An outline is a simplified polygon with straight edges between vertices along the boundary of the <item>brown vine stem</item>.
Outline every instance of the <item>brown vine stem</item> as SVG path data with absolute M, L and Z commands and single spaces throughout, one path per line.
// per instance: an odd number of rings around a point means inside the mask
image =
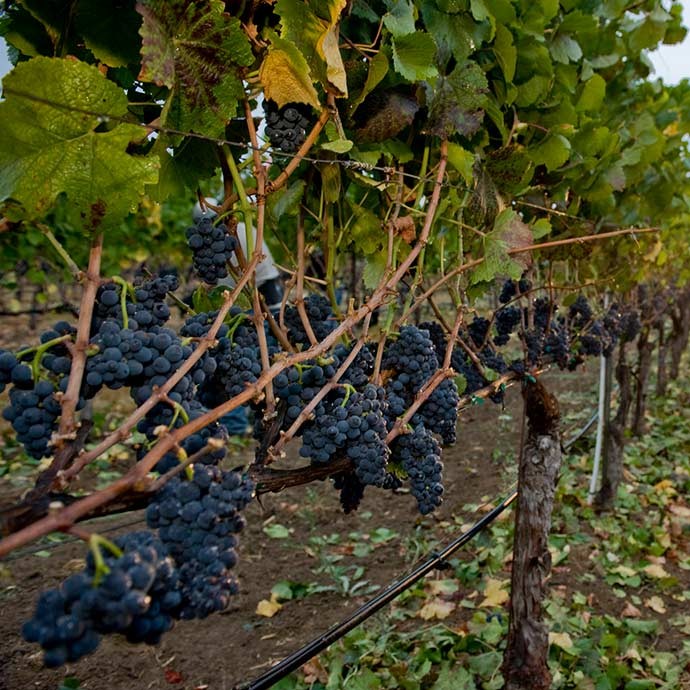
M 86 350 L 89 342 L 92 318 L 97 291 L 100 284 L 100 271 L 103 242 L 103 234 L 99 233 L 93 240 L 89 256 L 88 268 L 84 277 L 85 283 L 80 304 L 77 331 L 71 368 L 67 388 L 61 402 L 61 416 L 56 445 L 60 446 L 62 441 L 73 437 L 77 426 L 75 415 L 87 358 Z
M 268 183 L 268 193 L 273 192 L 285 185 L 290 176 L 296 169 L 314 144 L 325 124 L 330 119 L 331 107 L 331 100 L 329 96 L 329 105 L 323 109 L 318 120 L 294 156 L 288 163 L 285 168 L 276 179 Z
M 249 100 L 244 98 L 245 115 L 252 151 L 254 174 L 257 183 L 256 206 L 257 206 L 255 255 L 259 256 L 263 251 L 263 242 L 265 227 L 266 181 L 266 169 L 262 163 L 255 125 Z M 267 340 L 264 325 L 265 319 L 255 275 L 252 280 L 253 320 L 256 330 L 261 362 L 263 370 L 269 369 L 270 364 Z M 266 406 L 265 415 L 270 418 L 275 412 L 275 397 L 272 384 L 269 380 L 265 390 Z
M 377 287 L 366 304 L 353 311 L 319 344 L 288 356 L 274 364 L 240 394 L 166 435 L 125 475 L 106 487 L 62 509 L 44 517 L 0 541 L 0 557 L 23 545 L 53 531 L 63 531 L 83 517 L 139 485 L 154 466 L 168 451 L 188 436 L 198 431 L 239 406 L 247 403 L 281 372 L 288 367 L 323 354 L 344 334 L 384 302 L 388 293 L 402 278 L 427 242 L 438 206 L 446 166 L 448 149 L 447 140 L 442 140 L 440 147 L 440 160 L 434 187 L 427 210 L 427 215 L 418 241 L 390 279 Z M 100 444 L 96 457 L 116 442 L 127 436 L 133 425 L 130 425 L 126 432 L 116 431 Z M 249 279 L 249 269 L 238 283 L 232 294 L 236 295 Z M 103 447 L 108 438 L 113 440 Z M 250 265 L 258 258 L 255 254 Z
M 229 311 L 244 285 L 250 276 L 247 272 L 226 299 L 209 331 L 204 337 L 199 339 L 197 346 L 190 356 L 179 369 L 175 371 L 165 384 L 156 390 L 149 400 L 136 409 L 117 429 L 106 437 L 93 449 L 78 456 L 72 466 L 63 473 L 62 478 L 67 481 L 73 478 L 87 465 L 98 457 L 110 447 L 126 439 L 131 431 L 140 419 L 169 393 L 182 378 L 196 363 L 201 357 L 215 342 L 216 335 Z
M 295 302 L 303 327 L 311 345 L 315 345 L 318 342 L 308 317 L 304 302 L 305 251 L 304 230 L 304 218 L 301 206 L 297 220 L 297 251 L 298 267 L 296 275 L 296 293 Z
M 636 234 L 655 233 L 661 230 L 657 227 L 648 227 L 644 228 L 626 228 L 608 232 L 573 238 L 569 238 L 514 248 L 507 251 L 508 256 L 522 253 L 572 244 L 576 244 L 599 241 L 616 237 Z M 434 293 L 451 278 L 473 268 L 483 263 L 485 259 L 483 257 L 460 265 L 440 278 L 411 304 L 404 314 L 400 317 L 400 321 L 406 320 L 429 296 Z

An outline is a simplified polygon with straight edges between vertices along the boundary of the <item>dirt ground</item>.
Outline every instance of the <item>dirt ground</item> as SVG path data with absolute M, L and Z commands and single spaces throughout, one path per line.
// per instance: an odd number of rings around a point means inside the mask
M 331 590 L 288 603 L 272 619 L 256 615 L 257 603 L 269 597 L 274 583 L 281 581 L 332 583 L 324 573 L 314 574 L 320 559 L 309 539 L 334 533 L 341 534 L 343 559 L 338 566 L 361 565 L 368 582 L 384 586 L 410 568 L 409 549 L 414 539 L 433 534 L 434 526 L 462 514 L 462 506 L 500 497 L 514 480 L 514 471 L 504 459 L 519 443 L 521 407 L 517 388 L 509 389 L 504 409 L 487 402 L 462 413 L 457 446 L 444 451 L 446 500 L 436 516 L 420 520 L 412 497 L 369 489 L 357 514 L 342 515 L 335 490 L 326 482 L 261 497 L 246 510 L 247 527 L 241 537 L 239 573 L 241 592 L 230 609 L 205 620 L 179 622 L 158 647 L 135 646 L 109 635 L 95 653 L 66 668 L 48 671 L 42 667 L 40 649 L 21 640 L 20 627 L 33 610 L 35 599 L 42 590 L 55 585 L 80 566 L 85 551 L 80 543 L 70 543 L 51 548 L 49 559 L 31 552 L 0 563 L 0 604 L 4 616 L 0 630 L 0 690 L 57 689 L 65 677 L 78 677 L 80 688 L 122 690 L 137 688 L 207 688 L 229 690 L 236 683 L 250 679 L 335 623 L 366 600 L 367 596 L 344 596 Z M 376 528 L 388 528 L 398 534 L 359 558 L 352 554 L 348 533 L 359 532 L 355 540 L 365 540 Z M 555 377 L 553 383 L 565 388 L 564 427 L 568 427 L 568 391 L 592 389 L 595 372 Z M 287 540 L 268 537 L 263 528 L 270 524 L 286 525 L 292 532 Z M 98 524 L 101 532 L 134 520 L 141 514 L 131 514 Z M 130 530 L 145 526 L 143 522 L 123 528 Z M 466 523 L 478 518 L 467 515 Z M 106 535 L 117 535 L 117 528 Z

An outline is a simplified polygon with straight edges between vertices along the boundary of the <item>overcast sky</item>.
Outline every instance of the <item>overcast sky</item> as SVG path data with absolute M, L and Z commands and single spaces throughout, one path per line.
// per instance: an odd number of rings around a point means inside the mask
M 678 83 L 683 78 L 690 78 L 690 32 L 683 43 L 671 46 L 664 46 L 650 55 L 656 71 L 656 75 L 660 77 L 666 82 L 672 84 Z M 0 37 L 0 78 L 12 68 L 7 58 L 6 44 Z M 690 25 L 690 0 L 681 0 L 684 8 L 683 16 L 686 25 Z

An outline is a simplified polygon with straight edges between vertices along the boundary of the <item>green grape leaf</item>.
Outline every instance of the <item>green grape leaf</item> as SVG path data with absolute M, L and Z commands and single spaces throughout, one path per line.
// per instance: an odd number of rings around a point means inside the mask
M 75 24 L 85 43 L 97 59 L 107 65 L 115 67 L 138 63 L 140 57 L 141 39 L 138 33 L 142 18 L 135 10 L 135 0 L 129 0 L 119 3 L 104 3 L 100 0 L 79 0 L 76 10 Z
M 486 94 L 488 90 L 488 84 L 483 71 L 477 63 L 469 61 L 461 65 L 458 65 L 449 76 L 438 78 L 427 90 L 427 98 L 429 113 L 426 128 L 428 132 L 441 137 L 448 137 L 457 132 L 465 136 L 470 136 L 478 130 L 484 117 L 483 107 L 486 103 Z
M 415 82 L 434 78 L 438 73 L 434 64 L 434 60 L 437 50 L 436 44 L 431 34 L 419 31 L 410 34 L 393 38 L 393 56 L 394 68 L 402 77 L 411 82 Z
M 347 97 L 347 75 L 338 44 L 338 23 L 341 13 L 346 5 L 346 0 L 324 0 L 319 3 L 308 3 L 303 0 L 278 0 L 275 6 L 275 11 L 281 18 L 280 38 L 291 41 L 300 51 L 316 78 L 325 88 L 334 87 L 341 96 Z
M 471 185 L 474 179 L 473 170 L 475 159 L 474 154 L 453 142 L 448 142 L 448 163 L 460 173 L 467 185 Z
M 165 125 L 213 136 L 222 135 L 226 120 L 237 112 L 237 102 L 244 94 L 239 68 L 251 65 L 254 59 L 248 40 L 238 19 L 224 12 L 224 3 L 220 0 L 210 0 L 204 4 L 183 0 L 148 0 L 137 3 L 137 9 L 144 19 L 140 31 L 143 41 L 140 79 L 166 86 L 172 90 L 164 111 Z
M 594 74 L 590 79 L 585 82 L 582 92 L 576 106 L 576 111 L 591 111 L 598 110 L 603 102 L 606 94 L 606 81 L 598 74 Z
M 507 82 L 511 82 L 514 78 L 517 59 L 517 50 L 514 45 L 512 32 L 501 24 L 496 27 L 496 35 L 493 47 L 497 60 L 503 72 Z
M 415 32 L 415 22 L 414 7 L 409 0 L 389 0 L 386 4 L 390 10 L 383 16 L 383 23 L 393 36 L 401 36 Z
M 360 94 L 352 100 L 350 114 L 351 116 L 366 98 L 388 73 L 389 67 L 389 61 L 384 51 L 379 51 L 374 57 L 369 60 L 367 77 L 363 88 Z
M 54 48 L 50 35 L 43 23 L 36 18 L 20 5 L 8 5 L 3 9 L 4 14 L 0 19 L 0 33 L 9 45 L 15 48 L 25 55 L 32 56 L 53 54 Z
M 287 215 L 292 216 L 296 215 L 299 209 L 299 205 L 303 197 L 306 184 L 305 180 L 297 180 L 291 184 L 284 187 L 269 195 L 267 201 L 267 211 L 272 220 L 277 224 L 280 219 L 283 215 Z
M 297 47 L 290 41 L 280 38 L 275 32 L 267 31 L 271 46 L 260 68 L 259 77 L 264 89 L 265 97 L 275 101 L 280 108 L 289 103 L 304 103 L 320 109 L 319 97 L 314 87 L 308 63 Z
M 153 156 L 137 156 L 126 153 L 130 143 L 145 137 L 145 131 L 137 125 L 108 123 L 108 117 L 121 118 L 127 114 L 127 100 L 123 91 L 103 76 L 97 68 L 72 59 L 37 57 L 18 66 L 2 80 L 5 99 L 0 105 L 0 199 L 12 198 L 22 204 L 29 219 L 44 216 L 60 194 L 65 193 L 81 226 L 86 230 L 103 229 L 118 223 L 137 205 L 146 185 L 157 181 L 158 159 Z M 77 103 L 80 111 L 71 110 Z
M 551 55 L 555 61 L 564 64 L 571 62 L 575 62 L 579 61 L 583 54 L 580 45 L 572 36 L 565 34 L 559 32 L 554 38 L 550 45 L 550 51 Z
M 189 190 L 196 190 L 200 180 L 212 177 L 219 165 L 214 145 L 213 143 L 194 137 L 187 137 L 176 143 L 170 140 L 168 136 L 161 134 L 156 141 L 152 153 L 159 156 L 161 164 L 158 183 L 156 187 L 148 190 L 157 200 L 161 201 L 173 196 L 182 196 Z
M 476 284 L 482 282 L 490 282 L 500 275 L 505 275 L 517 280 L 531 264 L 531 256 L 528 252 L 517 254 L 514 258 L 508 254 L 508 250 L 529 246 L 532 242 L 532 234 L 530 228 L 523 222 L 515 211 L 511 209 L 505 209 L 496 216 L 493 230 L 484 237 L 484 262 L 473 271 L 471 277 L 471 284 Z
M 545 165 L 548 171 L 554 170 L 560 167 L 569 159 L 571 150 L 571 145 L 568 139 L 562 135 L 558 134 L 550 134 L 545 139 L 535 146 L 530 148 L 528 152 L 535 165 Z
M 421 7 L 421 11 L 427 31 L 433 36 L 437 46 L 437 59 L 439 64 L 446 65 L 452 56 L 459 62 L 464 62 L 474 49 L 474 39 L 459 17 L 439 11 L 430 3 L 424 3 Z M 471 22 L 469 16 L 466 21 Z

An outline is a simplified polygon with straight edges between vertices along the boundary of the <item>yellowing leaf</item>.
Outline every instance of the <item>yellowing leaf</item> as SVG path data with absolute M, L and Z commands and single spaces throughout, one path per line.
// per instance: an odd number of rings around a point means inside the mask
M 481 607 L 495 607 L 504 604 L 509 598 L 509 593 L 503 588 L 509 581 L 489 578 L 486 585 L 484 592 L 485 597 L 479 605 Z
M 308 104 L 318 109 L 320 106 L 317 93 L 313 85 L 309 66 L 304 57 L 294 44 L 277 36 L 274 32 L 268 32 L 271 42 L 271 47 L 259 70 L 259 78 L 263 86 L 266 98 L 273 100 L 280 107 L 292 102 L 296 102 Z
M 664 569 L 662 565 L 658 564 L 650 564 L 644 568 L 644 573 L 650 577 L 655 578 L 662 578 L 669 577 L 669 573 Z
M 646 606 L 656 612 L 662 614 L 666 613 L 666 607 L 664 602 L 662 598 L 655 595 L 646 600 L 645 603 Z
M 436 598 L 430 600 L 421 608 L 417 614 L 417 616 L 425 620 L 437 619 L 440 620 L 447 618 L 456 608 L 456 603 Z
M 270 618 L 274 616 L 283 606 L 279 603 L 272 597 L 271 600 L 261 600 L 258 604 L 256 610 L 256 614 L 261 616 Z
M 549 643 L 558 647 L 566 651 L 571 651 L 573 648 L 573 641 L 568 632 L 549 632 Z

